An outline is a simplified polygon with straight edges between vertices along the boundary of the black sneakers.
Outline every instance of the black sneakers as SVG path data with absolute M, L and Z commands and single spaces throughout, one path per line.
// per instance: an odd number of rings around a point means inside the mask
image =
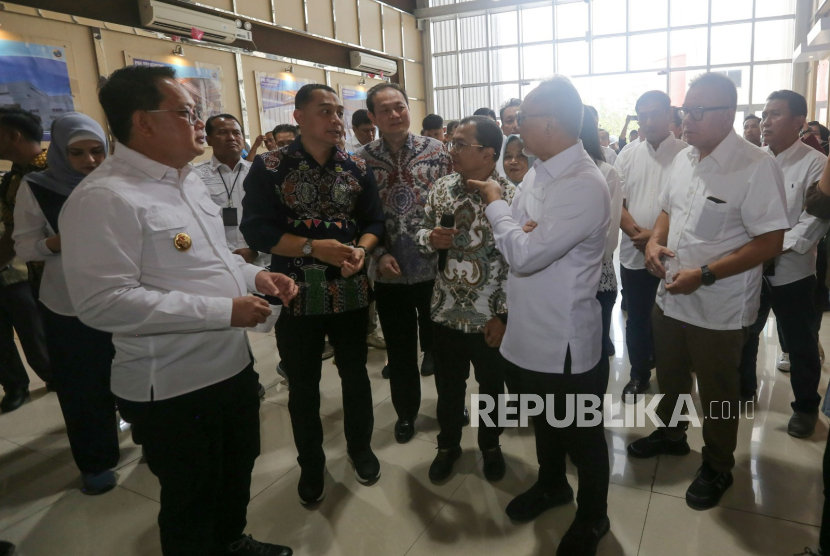
M 368 448 L 360 452 L 348 454 L 348 460 L 353 466 L 355 471 L 355 475 L 358 481 L 364 484 L 370 483 L 375 481 L 379 478 L 381 474 L 379 461 L 370 448 Z
M 429 469 L 429 477 L 431 481 L 442 481 L 448 478 L 452 472 L 454 463 L 462 456 L 462 450 L 460 446 L 456 446 L 448 449 L 438 449 L 437 454 Z
M 502 479 L 506 472 L 506 464 L 500 447 L 495 448 L 483 451 L 483 467 L 485 478 L 489 481 L 497 481 Z
M 554 507 L 566 504 L 572 501 L 574 497 L 572 488 L 567 484 L 567 488 L 551 491 L 544 488 L 537 481 L 529 490 L 513 499 L 506 507 L 505 512 L 510 519 L 517 521 L 529 521 L 534 519 L 545 511 Z
M 697 476 L 686 492 L 686 500 L 689 507 L 696 510 L 707 510 L 717 505 L 723 494 L 733 484 L 733 477 L 731 472 L 720 473 L 711 468 L 707 462 L 704 462 L 697 472 Z
M 557 556 L 595 556 L 598 544 L 601 539 L 610 529 L 610 520 L 605 516 L 603 519 L 596 521 L 587 521 L 575 520 L 563 537 L 557 549 Z
M 325 466 L 321 469 L 313 469 L 302 468 L 300 480 L 298 486 L 298 493 L 300 498 L 300 502 L 304 505 L 308 505 L 317 503 L 323 500 L 325 496 L 325 474 L 326 470 Z
M 272 544 L 256 541 L 249 535 L 243 535 L 240 539 L 229 545 L 224 551 L 220 552 L 223 556 L 293 556 L 293 550 L 286 546 Z
M 627 449 L 629 456 L 637 458 L 650 458 L 661 454 L 672 455 L 686 455 L 690 453 L 690 448 L 687 442 L 685 432 L 681 439 L 677 440 L 672 440 L 668 437 L 663 429 L 658 429 L 647 437 L 638 440 L 630 444 Z

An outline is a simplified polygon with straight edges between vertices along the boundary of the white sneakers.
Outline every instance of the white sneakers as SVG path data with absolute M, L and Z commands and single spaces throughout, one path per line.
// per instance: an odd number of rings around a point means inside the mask
M 776 364 L 776 368 L 780 371 L 785 372 L 790 372 L 790 367 L 791 367 L 790 363 L 789 354 L 783 351 Z

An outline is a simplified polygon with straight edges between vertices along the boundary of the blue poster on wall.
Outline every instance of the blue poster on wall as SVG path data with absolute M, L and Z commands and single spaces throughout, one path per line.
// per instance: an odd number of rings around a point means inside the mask
M 45 133 L 44 140 L 49 141 L 52 120 L 63 113 L 74 111 L 74 106 L 67 66 L 65 48 L 16 41 L 0 40 L 0 106 L 14 106 L 27 110 L 40 116 Z

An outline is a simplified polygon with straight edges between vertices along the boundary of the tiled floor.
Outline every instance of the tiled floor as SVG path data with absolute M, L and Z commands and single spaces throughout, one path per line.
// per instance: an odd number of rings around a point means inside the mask
M 386 353 L 370 349 L 369 367 L 375 406 L 374 448 L 382 464 L 382 479 L 368 487 L 358 484 L 346 459 L 339 377 L 330 360 L 325 362 L 321 386 L 324 439 L 328 460 L 327 497 L 317 509 L 300 506 L 295 489 L 299 478 L 287 406 L 287 390 L 274 371 L 277 359 L 273 336 L 255 335 L 251 337 L 261 379 L 268 389 L 262 408 L 262 452 L 254 471 L 248 529 L 257 539 L 290 544 L 298 555 L 388 556 L 499 555 L 552 555 L 574 515 L 573 504 L 550 511 L 531 524 L 513 524 L 503 513 L 508 501 L 533 483 L 537 471 L 533 430 L 508 430 L 501 438 L 509 470 L 504 480 L 491 484 L 484 479 L 473 430 L 466 428 L 462 442 L 465 452 L 450 480 L 434 486 L 426 476 L 436 448 L 436 396 L 433 378 L 422 378 L 423 399 L 416 438 L 406 445 L 396 445 L 393 436 L 395 418 L 387 382 L 380 377 Z M 651 427 L 608 429 L 612 485 L 608 496 L 612 530 L 600 544 L 599 555 L 687 556 L 754 555 L 789 556 L 817 548 L 822 498 L 821 462 L 829 426 L 823 417 L 812 439 L 796 440 L 786 434 L 791 392 L 788 376 L 773 369 L 779 350 L 772 319 L 762 340 L 759 362 L 759 401 L 754 419 L 741 421 L 734 483 L 717 509 L 698 513 L 685 506 L 684 493 L 700 462 L 700 429 L 690 432 L 691 456 L 632 461 L 625 454 L 626 443 L 650 432 Z M 118 488 L 102 497 L 87 497 L 78 493 L 78 474 L 71 457 L 57 400 L 33 375 L 33 400 L 17 411 L 0 416 L 0 537 L 17 543 L 24 556 L 128 556 L 160 554 L 157 527 L 159 487 L 127 433 L 123 433 Z M 609 392 L 618 393 L 627 380 L 629 367 L 623 341 L 623 316 L 615 311 L 613 335 L 616 345 Z M 830 320 L 822 331 L 823 344 L 830 349 Z M 468 391 L 476 392 L 475 380 L 471 378 Z M 576 486 L 573 467 L 569 479 Z

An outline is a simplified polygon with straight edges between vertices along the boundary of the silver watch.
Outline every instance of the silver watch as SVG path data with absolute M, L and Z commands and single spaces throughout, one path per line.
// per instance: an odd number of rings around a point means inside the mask
M 312 244 L 314 240 L 312 239 L 307 239 L 302 248 L 302 251 L 305 256 L 312 256 L 313 246 Z

